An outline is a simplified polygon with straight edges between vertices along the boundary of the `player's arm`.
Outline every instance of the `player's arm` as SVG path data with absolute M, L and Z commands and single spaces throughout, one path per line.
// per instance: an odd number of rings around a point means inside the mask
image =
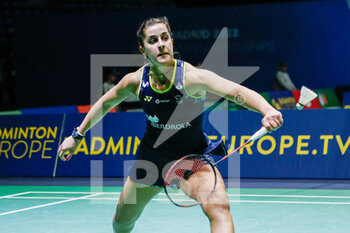
M 136 72 L 127 74 L 120 82 L 101 97 L 92 107 L 86 116 L 81 124 L 78 128 L 78 133 L 84 134 L 108 113 L 112 108 L 116 106 L 129 96 L 136 93 L 136 89 L 138 88 L 140 80 L 140 74 L 137 70 Z
M 83 135 L 92 127 L 106 115 L 111 109 L 123 101 L 124 99 L 133 94 L 136 94 L 139 87 L 140 78 L 141 72 L 141 68 L 137 71 L 132 73 L 127 74 L 119 83 L 106 93 L 94 104 L 80 125 L 77 129 L 77 134 Z M 59 155 L 62 160 L 68 160 L 74 152 L 79 144 L 80 140 L 75 139 L 71 136 L 63 141 L 59 148 Z M 65 158 L 64 155 L 68 151 L 70 152 Z
M 281 126 L 283 121 L 281 113 L 272 107 L 261 95 L 256 92 L 241 85 L 224 78 L 208 70 L 203 69 L 199 69 L 187 63 L 186 64 L 186 88 L 188 92 L 193 95 L 199 94 L 204 91 L 212 93 L 225 98 L 229 100 L 234 102 L 238 99 L 243 101 L 239 103 L 245 107 L 261 113 L 264 117 L 262 120 L 262 125 L 266 127 L 270 131 L 276 129 Z

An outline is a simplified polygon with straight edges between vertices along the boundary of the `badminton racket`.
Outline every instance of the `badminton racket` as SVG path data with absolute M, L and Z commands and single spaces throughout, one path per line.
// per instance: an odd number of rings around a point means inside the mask
M 266 128 L 263 127 L 252 135 L 245 143 L 233 150 L 233 151 L 216 162 L 206 155 L 193 154 L 182 157 L 173 164 L 168 171 L 164 179 L 164 189 L 167 196 L 172 203 L 180 207 L 190 207 L 202 204 L 208 200 L 213 194 L 216 188 L 217 183 L 217 179 L 215 167 L 220 163 L 248 144 L 258 139 L 263 136 L 268 132 Z M 206 187 L 202 188 L 206 190 L 201 192 L 200 182 L 196 182 L 197 178 L 199 180 L 204 174 L 206 178 Z

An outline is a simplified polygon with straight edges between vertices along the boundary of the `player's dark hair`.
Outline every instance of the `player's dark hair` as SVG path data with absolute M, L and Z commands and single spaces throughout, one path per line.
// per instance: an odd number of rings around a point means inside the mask
M 143 41 L 144 37 L 145 39 L 144 30 L 147 28 L 151 26 L 159 23 L 163 23 L 167 28 L 168 32 L 169 32 L 170 36 L 172 35 L 170 27 L 169 22 L 166 16 L 162 17 L 151 18 L 147 19 L 142 22 L 138 30 L 137 31 L 137 37 L 139 46 L 144 46 Z

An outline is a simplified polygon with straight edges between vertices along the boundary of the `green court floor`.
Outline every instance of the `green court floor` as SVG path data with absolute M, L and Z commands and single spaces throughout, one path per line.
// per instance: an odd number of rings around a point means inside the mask
M 0 233 L 9 233 L 104 233 L 113 232 L 111 222 L 120 192 L 122 187 L 54 186 L 0 186 Z M 231 210 L 235 223 L 236 233 L 350 233 L 350 190 L 283 189 L 261 189 L 232 189 L 228 190 L 230 196 Z M 134 229 L 134 233 L 178 232 L 205 233 L 210 232 L 208 221 L 201 211 L 200 207 L 184 208 L 176 207 L 167 200 L 165 195 L 162 193 L 149 203 Z

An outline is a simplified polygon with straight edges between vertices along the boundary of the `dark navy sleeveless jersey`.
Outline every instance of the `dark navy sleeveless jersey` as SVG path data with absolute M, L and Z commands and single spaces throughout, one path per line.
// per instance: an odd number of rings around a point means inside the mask
M 149 64 L 145 66 L 142 73 L 138 98 L 141 101 L 142 107 L 147 119 L 147 128 L 142 143 L 159 151 L 170 151 L 176 153 L 198 153 L 203 150 L 208 146 L 208 140 L 202 129 L 203 113 L 205 96 L 198 97 L 191 96 L 187 93 L 184 81 L 185 65 L 184 61 L 180 60 L 175 60 L 175 67 L 171 82 L 168 89 L 163 91 L 156 90 L 152 85 L 149 73 L 150 69 Z

